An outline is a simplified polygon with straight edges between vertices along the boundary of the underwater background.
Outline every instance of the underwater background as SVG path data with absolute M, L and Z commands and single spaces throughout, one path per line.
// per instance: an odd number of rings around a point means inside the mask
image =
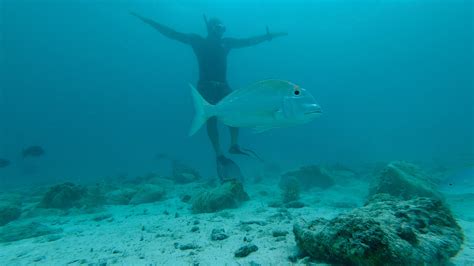
M 188 162 L 207 175 L 214 175 L 214 157 L 204 129 L 192 138 L 187 136 L 194 112 L 188 84 L 197 82 L 197 65 L 192 51 L 189 47 L 167 39 L 151 28 L 129 15 L 129 11 L 137 12 L 181 31 L 206 35 L 202 14 L 221 18 L 228 29 L 225 36 L 246 37 L 264 33 L 267 25 L 274 31 L 287 31 L 290 35 L 253 47 L 231 51 L 229 58 L 228 79 L 232 88 L 236 89 L 262 79 L 275 78 L 290 80 L 309 90 L 323 108 L 324 115 L 309 124 L 256 134 L 243 130 L 241 143 L 258 151 L 262 157 L 290 168 L 308 162 L 335 162 L 349 164 L 397 159 L 428 162 L 437 161 L 454 162 L 459 158 L 473 158 L 474 99 L 473 80 L 472 1 L 411 0 L 401 1 L 277 1 L 273 0 L 249 1 L 23 1 L 2 0 L 1 5 L 1 42 L 0 155 L 11 159 L 13 166 L 0 172 L 1 185 L 68 179 L 94 179 L 105 175 L 142 173 L 148 171 L 161 171 L 163 167 L 154 155 L 165 152 Z M 20 150 L 32 143 L 46 147 L 47 155 L 35 162 L 21 162 Z
M 0 265 L 311 265 L 474 265 L 474 89 L 473 0 L 65 0 L 0 0 Z M 191 137 L 187 136 L 195 113 L 189 85 L 198 81 L 198 66 L 192 48 L 167 38 L 129 13 L 133 12 L 182 32 L 207 36 L 203 16 L 220 18 L 227 29 L 224 36 L 241 38 L 265 34 L 267 25 L 271 32 L 288 32 L 286 36 L 246 48 L 232 50 L 228 57 L 228 82 L 234 90 L 264 79 L 288 80 L 310 91 L 322 109 L 322 115 L 310 123 L 258 133 L 242 128 L 239 145 L 256 151 L 264 160 L 229 154 L 229 131 L 220 124 L 221 149 L 241 167 L 246 181 L 228 180 L 220 182 L 216 173 L 216 159 L 204 127 Z

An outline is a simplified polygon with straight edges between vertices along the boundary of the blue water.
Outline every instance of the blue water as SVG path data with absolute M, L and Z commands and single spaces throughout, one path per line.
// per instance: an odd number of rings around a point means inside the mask
M 455 0 L 291 1 L 262 0 L 258 1 L 113 1 L 1 0 L 0 5 L 0 31 L 1 35 L 0 60 L 0 158 L 11 159 L 12 165 L 0 171 L 0 186 L 20 183 L 62 181 L 68 179 L 83 181 L 121 174 L 135 175 L 150 172 L 166 172 L 168 166 L 154 157 L 159 153 L 166 153 L 185 161 L 209 176 L 215 175 L 213 152 L 204 130 L 192 137 L 187 136 L 194 112 L 187 82 L 197 82 L 197 65 L 192 50 L 184 45 L 167 39 L 128 13 L 134 11 L 184 32 L 206 33 L 201 14 L 220 17 L 227 27 L 226 36 L 244 37 L 264 33 L 267 25 L 274 31 L 287 31 L 290 35 L 254 47 L 232 51 L 229 57 L 228 77 L 230 85 L 235 89 L 266 78 L 287 79 L 308 89 L 323 107 L 324 115 L 309 124 L 255 134 L 243 129 L 240 145 L 255 149 L 263 157 L 284 167 L 293 167 L 308 163 L 332 163 L 355 164 L 365 162 L 399 160 L 419 161 L 448 160 L 473 152 L 474 114 L 472 1 Z M 21 150 L 30 145 L 41 145 L 47 152 L 39 159 L 21 160 Z M 228 139 L 227 130 L 222 129 L 222 138 Z

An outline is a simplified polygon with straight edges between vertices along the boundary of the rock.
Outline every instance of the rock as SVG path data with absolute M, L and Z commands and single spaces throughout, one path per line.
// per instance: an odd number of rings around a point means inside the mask
M 131 199 L 129 203 L 130 204 L 134 204 L 134 205 L 138 204 L 149 203 L 158 201 L 162 200 L 165 194 L 165 191 L 159 186 L 151 184 L 147 184 L 142 186 L 141 187 L 134 195 Z
M 107 219 L 112 218 L 112 215 L 107 213 L 106 214 L 102 214 L 98 215 L 93 218 L 93 221 L 99 222 Z
M 21 214 L 21 210 L 19 207 L 11 205 L 10 203 L 0 203 L 0 226 L 6 225 L 6 224 L 19 218 Z
M 331 176 L 328 170 L 320 166 L 313 165 L 309 166 L 304 166 L 297 170 L 288 172 L 282 175 L 279 185 L 283 189 L 292 178 L 296 180 L 300 184 L 302 188 L 307 189 L 313 187 L 317 187 L 325 189 L 330 187 L 334 185 L 334 180 Z
M 268 203 L 268 207 L 274 208 L 278 208 L 283 207 L 283 203 L 280 201 L 273 201 Z
M 200 193 L 193 199 L 192 208 L 193 213 L 205 213 L 216 212 L 224 209 L 231 208 L 235 208 L 239 206 L 243 201 L 247 201 L 249 197 L 245 191 L 244 192 L 243 186 L 240 182 L 236 181 L 229 181 L 219 186 Z
M 39 257 L 35 257 L 33 260 L 33 262 L 38 262 L 42 261 L 46 259 L 46 256 L 37 256 Z
M 199 246 L 195 244 L 191 243 L 187 243 L 189 244 L 180 245 L 179 248 L 181 250 L 186 250 L 195 249 L 199 248 Z
M 62 235 L 60 234 L 52 234 L 45 236 L 44 241 L 45 242 L 51 242 L 56 241 L 62 238 Z
M 135 189 L 129 188 L 124 188 L 120 189 L 114 190 L 106 194 L 106 203 L 112 205 L 125 205 L 129 204 L 129 203 L 132 198 L 137 192 Z
M 280 237 L 276 237 L 273 239 L 277 242 L 286 241 L 286 236 L 278 236 Z
M 11 242 L 31 238 L 47 235 L 54 234 L 62 233 L 62 229 L 55 229 L 39 223 L 33 222 L 28 223 L 21 223 L 9 224 L 3 227 L 0 227 L 0 243 L 7 242 Z
M 290 255 L 289 254 L 288 259 L 291 263 L 296 263 L 298 259 L 299 258 L 295 255 Z
M 226 233 L 225 235 L 225 230 L 223 229 L 213 229 L 211 235 L 211 240 L 214 241 L 218 241 L 226 239 L 229 237 Z
M 250 220 L 248 221 L 241 221 L 240 223 L 244 225 L 248 225 L 255 224 L 262 226 L 268 225 L 266 224 L 268 223 L 262 220 Z
M 248 242 L 249 243 L 253 241 L 253 237 L 249 236 L 245 236 L 243 239 L 244 242 Z
M 281 180 L 279 185 L 282 191 L 282 203 L 286 203 L 299 200 L 300 196 L 300 184 L 298 180 L 294 177 L 293 176 L 289 176 Z
M 99 207 L 105 204 L 106 200 L 105 195 L 103 191 L 103 187 L 99 185 L 95 185 L 93 186 L 87 187 L 86 194 L 82 197 L 81 201 L 81 205 L 87 208 L 94 208 Z
M 190 231 L 192 232 L 196 232 L 199 231 L 199 227 L 197 226 L 193 226 Z
M 405 201 L 386 194 L 377 194 L 364 206 L 330 220 L 319 218 L 309 223 L 303 222 L 296 223 L 293 229 L 298 246 L 316 260 L 328 263 L 348 265 L 446 265 L 450 257 L 455 256 L 461 248 L 464 238 L 462 231 L 449 210 L 440 200 L 422 197 Z
M 404 162 L 392 162 L 387 165 L 378 175 L 372 184 L 369 193 L 369 197 L 379 193 L 386 193 L 396 197 L 399 197 L 406 200 L 416 197 L 429 197 L 437 199 L 442 199 L 441 193 L 437 192 L 435 183 L 415 165 Z
M 193 182 L 199 180 L 200 178 L 193 174 L 189 173 L 180 173 L 179 175 L 173 176 L 174 181 L 179 184 L 184 184 Z
M 253 244 L 249 244 L 244 246 L 243 246 L 236 251 L 235 250 L 235 254 L 234 252 L 235 257 L 245 257 L 252 253 L 257 251 L 258 249 L 259 248 L 255 245 Z
M 244 232 L 249 232 L 253 230 L 251 226 L 249 225 L 244 224 L 240 224 L 239 229 Z
M 181 195 L 180 198 L 182 202 L 186 203 L 190 201 L 191 200 L 191 196 L 187 194 L 183 194 L 185 195 Z
M 285 230 L 274 230 L 272 233 L 273 237 L 276 237 L 287 236 L 285 235 L 289 234 L 289 232 Z
M 39 207 L 44 208 L 67 209 L 74 207 L 78 207 L 82 206 L 81 200 L 83 199 L 86 194 L 87 190 L 86 188 L 69 182 L 61 184 L 52 187 L 47 191 L 39 205 Z

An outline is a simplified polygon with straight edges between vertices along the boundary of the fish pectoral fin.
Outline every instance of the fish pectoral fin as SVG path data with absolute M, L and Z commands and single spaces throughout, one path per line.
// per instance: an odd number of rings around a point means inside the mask
M 273 113 L 273 118 L 278 121 L 279 120 L 283 119 L 285 115 L 282 109 L 281 108 L 277 110 Z

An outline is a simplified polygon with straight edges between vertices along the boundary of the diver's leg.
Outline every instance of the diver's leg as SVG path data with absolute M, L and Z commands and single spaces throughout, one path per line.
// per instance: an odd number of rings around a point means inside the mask
M 231 144 L 230 146 L 229 153 L 234 154 L 240 154 L 249 156 L 249 154 L 245 152 L 243 152 L 238 144 L 239 129 L 236 127 L 229 127 L 230 136 L 231 140 Z
M 229 127 L 231 140 L 231 147 L 235 146 L 239 146 L 238 145 L 239 129 L 235 127 Z
M 216 117 L 211 117 L 207 122 L 207 130 L 208 136 L 210 140 L 214 150 L 216 154 L 216 156 L 218 156 L 222 155 L 222 151 L 220 147 L 219 134 L 218 132 L 217 119 Z
M 207 125 L 208 135 L 213 147 L 216 154 L 216 159 L 217 173 L 222 183 L 229 180 L 236 180 L 243 181 L 243 176 L 238 165 L 230 159 L 224 156 L 220 147 L 219 137 L 217 123 L 217 119 L 214 117 L 208 121 Z
M 239 146 L 238 143 L 239 129 L 235 127 L 229 127 L 231 139 L 231 145 L 229 151 L 229 153 L 234 154 L 239 154 L 249 156 L 253 156 L 258 159 L 258 160 L 263 161 L 261 157 L 259 156 L 253 151 L 249 149 L 244 149 Z

